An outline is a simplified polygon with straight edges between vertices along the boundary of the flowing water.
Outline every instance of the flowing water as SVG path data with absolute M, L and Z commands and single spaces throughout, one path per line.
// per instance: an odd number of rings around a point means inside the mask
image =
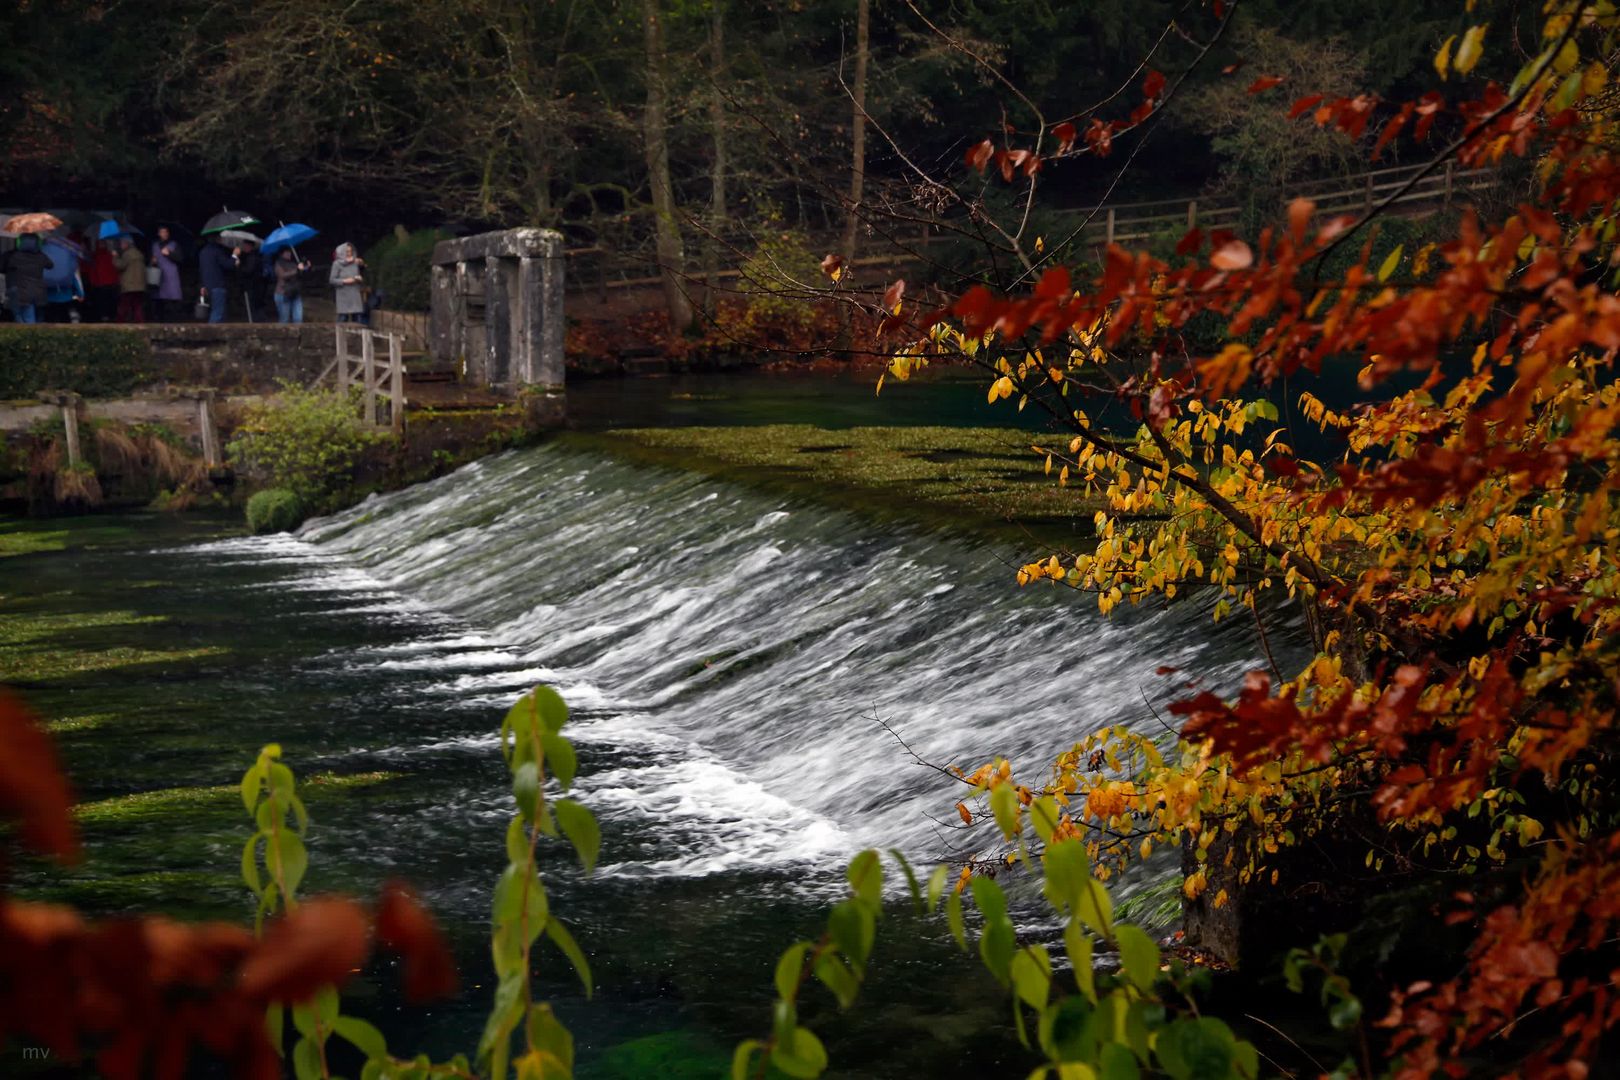
M 602 865 L 586 879 L 559 848 L 547 860 L 554 905 L 592 956 L 600 993 L 588 1006 L 554 954 L 542 982 L 579 1038 L 583 1076 L 719 1076 L 732 1041 L 767 1027 L 774 956 L 797 935 L 814 934 L 850 854 L 866 846 L 897 847 L 925 864 L 956 848 L 953 781 L 917 764 L 895 735 L 929 761 L 975 765 L 998 753 L 1035 765 L 1102 724 L 1158 725 L 1144 701 L 1173 693 L 1155 667 L 1195 668 L 1228 687 L 1259 660 L 1251 633 L 1211 625 L 1195 603 L 1101 618 L 1085 599 L 1045 588 L 1017 590 L 1002 552 L 919 530 L 890 527 L 683 473 L 640 468 L 552 443 L 498 456 L 279 537 L 104 541 L 96 551 L 13 557 L 10 597 L 41 610 L 124 609 L 168 618 L 142 634 L 148 645 L 220 646 L 220 655 L 45 684 L 34 697 L 49 714 L 91 707 L 118 713 L 117 724 L 64 737 L 65 753 L 85 795 L 235 780 L 261 742 L 280 741 L 298 774 L 388 771 L 399 777 L 312 809 L 310 888 L 369 891 L 390 875 L 414 881 L 453 933 L 468 984 L 455 1002 L 424 1011 L 394 1002 L 387 979 L 367 980 L 352 1011 L 378 1019 L 395 1044 L 446 1055 L 474 1044 L 490 990 L 482 936 L 511 802 L 495 734 L 506 705 L 535 682 L 553 684 L 570 704 L 581 766 L 575 793 L 603 822 Z M 1006 1031 L 1006 1009 L 975 962 L 957 957 L 941 927 L 894 908 L 880 932 L 875 979 L 855 1017 L 820 1018 L 838 1076 L 981 1076 L 1029 1067 Z M 242 832 L 196 845 L 145 849 L 152 868 L 197 876 L 198 903 L 241 904 L 230 884 Z

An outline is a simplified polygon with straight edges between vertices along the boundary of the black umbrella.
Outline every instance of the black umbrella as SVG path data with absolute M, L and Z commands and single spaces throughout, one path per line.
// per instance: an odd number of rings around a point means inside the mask
M 244 227 L 260 224 L 259 220 L 246 212 L 226 210 L 212 216 L 200 231 L 202 235 L 212 235 L 228 230 L 246 228 Z

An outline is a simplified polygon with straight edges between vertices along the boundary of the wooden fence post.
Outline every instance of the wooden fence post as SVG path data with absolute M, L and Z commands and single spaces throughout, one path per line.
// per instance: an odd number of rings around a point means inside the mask
M 392 431 L 396 437 L 403 435 L 405 418 L 404 410 L 402 343 L 398 337 L 391 337 L 389 342 L 390 364 L 390 420 Z
M 364 395 L 364 419 L 368 425 L 375 426 L 377 422 L 377 380 L 375 372 L 375 349 L 373 332 L 363 329 L 362 334 L 363 381 Z
M 1114 243 L 1116 230 L 1116 217 L 1114 208 L 1111 206 L 1107 208 L 1105 227 L 1105 243 L 1111 245 Z
M 81 451 L 78 426 L 77 408 L 78 398 L 76 394 L 68 393 L 58 398 L 63 423 L 69 467 L 77 467 L 81 460 Z
M 1374 184 L 1374 178 L 1372 172 L 1366 173 L 1365 182 L 1364 213 L 1369 213 L 1373 207 Z
M 1197 220 L 1197 199 L 1188 201 L 1186 225 L 1188 230 L 1195 228 Z
M 1444 206 L 1449 207 L 1452 201 L 1454 186 L 1454 159 L 1448 159 L 1445 164 L 1444 181 Z
M 348 361 L 346 330 L 345 324 L 339 322 L 336 327 L 337 385 L 340 392 L 344 392 L 348 390 L 350 375 Z
M 211 469 L 218 468 L 222 463 L 217 429 L 214 423 L 212 412 L 212 403 L 215 393 L 213 389 L 199 390 L 197 397 L 199 432 L 205 467 Z

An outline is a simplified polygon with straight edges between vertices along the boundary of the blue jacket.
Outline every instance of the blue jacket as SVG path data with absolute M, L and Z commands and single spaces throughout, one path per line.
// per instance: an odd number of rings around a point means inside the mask
M 229 287 L 230 280 L 235 268 L 235 263 L 229 250 L 216 242 L 205 243 L 199 255 L 200 285 L 205 289 L 224 289 Z

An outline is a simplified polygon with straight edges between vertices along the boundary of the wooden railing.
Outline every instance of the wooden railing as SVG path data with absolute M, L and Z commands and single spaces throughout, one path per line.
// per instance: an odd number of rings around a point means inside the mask
M 1492 169 L 1457 169 L 1451 161 L 1441 168 L 1420 177 L 1427 164 L 1389 168 L 1367 172 L 1351 178 L 1303 182 L 1292 186 L 1287 199 L 1305 197 L 1315 202 L 1317 215 L 1366 212 L 1383 199 L 1412 184 L 1394 200 L 1402 209 L 1449 204 L 1461 193 L 1486 189 L 1495 181 Z M 1078 239 L 1096 243 L 1138 242 L 1164 232 L 1200 228 L 1207 230 L 1233 227 L 1240 221 L 1244 208 L 1235 204 L 1216 204 L 1191 199 L 1117 204 L 1060 212 L 1058 217 L 1070 219 L 1090 217 Z
M 1486 189 L 1495 184 L 1495 173 L 1488 169 L 1461 169 L 1451 162 L 1421 177 L 1428 164 L 1384 168 L 1353 176 L 1292 184 L 1286 199 L 1305 197 L 1314 200 L 1318 215 L 1366 212 L 1383 199 L 1401 190 L 1393 205 L 1401 212 L 1448 205 L 1461 195 Z M 1071 231 L 1078 228 L 1077 242 L 1088 244 L 1138 243 L 1165 233 L 1179 233 L 1194 227 L 1208 230 L 1237 227 L 1241 222 L 1246 208 L 1236 203 L 1194 198 L 1111 204 L 1056 212 L 1054 216 Z M 623 288 L 658 284 L 662 278 L 647 272 L 654 262 L 649 253 L 613 252 L 597 247 L 572 249 L 567 253 L 576 265 L 586 258 L 598 260 L 590 270 L 570 271 L 568 287 L 572 290 Z M 908 252 L 899 246 L 891 252 L 869 250 L 856 264 L 863 266 L 890 266 L 915 258 L 920 247 L 950 242 L 950 237 L 925 232 Z M 717 273 L 720 280 L 736 277 L 738 270 L 727 267 Z M 832 234 L 818 238 L 828 245 L 837 243 Z M 738 237 L 736 243 L 746 248 L 750 238 Z M 702 276 L 695 266 L 689 272 Z
M 403 433 L 405 404 L 404 389 L 404 366 L 402 340 L 399 335 L 379 332 L 361 324 L 339 323 L 335 325 L 335 358 L 310 385 L 319 386 L 332 377 L 339 392 L 347 392 L 351 385 L 358 383 L 362 389 L 362 415 L 368 425 L 379 426 L 378 405 L 386 379 L 389 423 L 395 435 Z M 351 352 L 349 346 L 351 337 L 359 337 L 359 352 Z M 380 365 L 378 361 L 379 348 L 386 351 L 386 360 Z

